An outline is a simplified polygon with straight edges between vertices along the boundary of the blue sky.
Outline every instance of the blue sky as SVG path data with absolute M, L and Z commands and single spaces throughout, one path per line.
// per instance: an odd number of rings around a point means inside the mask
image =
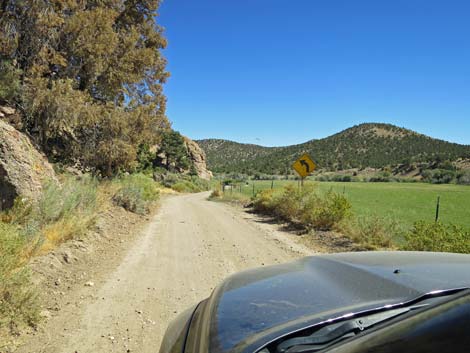
M 409 128 L 434 137 L 470 145 L 470 1 L 466 0 L 177 0 L 163 0 L 158 21 L 165 28 L 169 44 L 165 52 L 171 76 L 165 88 L 168 99 L 167 113 L 175 129 L 192 138 L 221 138 L 270 146 L 300 143 L 315 138 L 322 138 L 361 122 L 386 122 Z

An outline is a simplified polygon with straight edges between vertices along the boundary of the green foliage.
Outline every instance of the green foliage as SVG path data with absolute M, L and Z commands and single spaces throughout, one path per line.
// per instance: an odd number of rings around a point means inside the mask
M 118 189 L 114 195 L 113 200 L 115 204 L 120 206 L 131 212 L 139 214 L 145 214 L 149 212 L 149 208 L 151 204 L 159 199 L 159 190 L 157 184 L 148 176 L 141 174 L 132 174 L 134 175 L 125 176 L 114 181 L 118 185 Z
M 20 232 L 20 228 L 16 225 L 0 222 L 0 324 L 0 333 L 5 330 L 14 331 L 19 327 L 25 325 L 35 325 L 38 320 L 39 307 L 36 293 L 30 283 L 30 277 L 29 273 L 23 266 L 25 262 L 25 256 L 24 251 L 27 246 L 26 239 Z
M 164 174 L 163 175 L 163 179 L 161 183 L 163 186 L 168 188 L 172 188 L 173 185 L 180 181 L 180 179 L 181 179 L 179 175 L 175 173 L 166 173 Z
M 268 214 L 272 213 L 275 209 L 275 207 L 274 190 L 268 189 L 261 191 L 257 193 L 253 200 L 253 209 L 257 212 L 261 213 Z
M 465 146 L 431 138 L 406 129 L 387 124 L 377 124 L 372 123 L 358 125 L 326 138 L 310 141 L 297 145 L 282 147 L 266 147 L 223 140 L 212 139 L 196 141 L 206 153 L 209 169 L 217 173 L 243 173 L 251 175 L 261 174 L 276 175 L 284 175 L 292 172 L 291 166 L 295 159 L 305 152 L 309 153 L 322 169 L 332 171 L 366 167 L 381 168 L 407 163 L 406 169 L 419 162 L 424 162 L 436 168 L 446 169 L 453 168 L 451 162 L 459 158 L 470 155 L 470 146 Z
M 202 179 L 197 176 L 193 175 L 178 174 L 174 173 L 170 173 L 165 170 L 158 173 L 155 173 L 154 178 L 159 181 L 162 186 L 172 189 L 179 192 L 183 192 L 192 193 L 197 192 L 206 191 L 210 189 L 210 183 L 208 180 Z
M 170 128 L 165 113 L 166 100 L 162 91 L 162 86 L 169 74 L 165 70 L 166 62 L 160 51 L 167 45 L 160 28 L 155 22 L 160 0 L 140 0 L 132 1 L 116 0 L 87 2 L 79 1 L 21 1 L 5 0 L 0 15 L 0 56 L 2 68 L 0 72 L 0 99 L 10 100 L 11 104 L 21 108 L 25 126 L 49 155 L 62 161 L 79 161 L 86 166 L 108 177 L 121 171 L 131 171 L 136 167 L 138 147 L 144 143 L 154 144 L 159 142 L 159 132 Z
M 405 229 L 411 227 L 417 220 L 434 220 L 437 197 L 441 197 L 440 217 L 443 221 L 463 226 L 468 228 L 468 209 L 470 209 L 470 188 L 466 185 L 460 185 L 444 184 L 438 185 L 427 183 L 396 183 L 378 183 L 356 182 L 352 183 L 336 182 L 320 182 L 315 184 L 318 192 L 325 193 L 331 190 L 345 195 L 352 204 L 354 214 L 361 216 L 369 216 L 373 213 L 382 218 L 397 220 Z M 253 194 L 253 183 L 255 193 L 271 189 L 272 181 L 250 181 L 250 185 L 243 187 L 241 192 L 250 198 Z M 275 194 L 288 185 L 298 188 L 298 181 L 290 180 L 275 180 L 274 185 Z M 306 187 L 312 181 L 305 181 Z
M 212 199 L 219 198 L 223 196 L 223 192 L 219 189 L 216 189 L 212 191 L 210 197 L 208 198 Z
M 423 180 L 434 184 L 448 184 L 454 181 L 455 177 L 456 177 L 456 173 L 454 170 L 446 169 L 438 169 L 434 170 L 426 170 L 422 172 Z
M 137 154 L 137 171 L 139 172 L 143 172 L 152 171 L 154 166 L 156 155 L 155 157 L 155 153 L 152 153 L 148 144 L 144 143 L 139 146 Z
M 456 225 L 447 225 L 440 222 L 427 222 L 421 221 L 414 224 L 413 229 L 405 235 L 406 243 L 403 250 L 424 251 L 454 252 L 457 253 L 470 253 L 470 232 Z
M 20 79 L 21 71 L 13 65 L 11 61 L 4 60 L 0 60 L 0 102 L 3 101 L 11 103 L 14 103 L 18 97 L 20 93 Z
M 171 130 L 167 130 L 169 131 L 164 132 L 162 136 L 159 153 L 164 153 L 166 158 L 165 165 L 166 169 L 172 171 L 172 172 L 177 171 L 185 170 L 190 167 L 190 163 L 187 150 L 183 136 L 179 132 Z
M 250 198 L 240 193 L 236 192 L 230 193 L 232 192 L 227 192 L 223 193 L 222 191 L 218 190 L 214 190 L 209 197 L 210 200 L 216 201 L 220 201 L 232 203 L 239 205 L 244 206 L 244 207 L 250 204 Z
M 330 190 L 325 194 L 322 195 L 313 193 L 305 203 L 301 211 L 300 218 L 301 222 L 320 230 L 330 230 L 341 221 L 349 216 L 352 207 L 349 201 L 342 195 L 334 192 Z
M 193 176 L 191 177 L 187 177 L 183 176 L 175 183 L 170 187 L 174 190 L 179 192 L 192 193 L 200 192 L 209 190 L 210 186 L 208 181 Z
M 330 230 L 341 221 L 350 215 L 351 205 L 343 195 L 330 191 L 326 193 L 320 193 L 315 190 L 315 187 L 307 185 L 300 189 L 289 185 L 279 191 L 271 190 L 266 190 L 262 191 L 255 196 L 253 202 L 253 207 L 255 211 L 274 215 L 290 222 L 299 223 L 308 228 L 312 228 L 320 230 Z
M 466 170 L 468 171 L 463 171 L 458 173 L 457 176 L 457 183 L 463 185 L 470 185 L 470 171 Z
M 353 181 L 353 177 L 350 175 L 340 174 L 336 174 L 338 175 L 334 175 L 331 179 L 331 181 L 340 182 L 349 182 Z
M 351 238 L 351 240 L 369 250 L 385 249 L 394 248 L 394 242 L 402 236 L 403 232 L 398 222 L 393 220 L 375 215 L 370 216 L 359 216 L 354 218 L 350 218 L 340 224 L 339 229 L 342 233 Z
M 89 177 L 85 177 L 78 180 L 72 177 L 68 177 L 61 186 L 54 183 L 50 183 L 45 186 L 43 193 L 34 210 L 33 216 L 38 221 L 40 225 L 46 225 L 70 217 L 74 217 L 78 215 L 85 217 L 94 213 L 97 201 L 97 183 L 95 179 Z
M 62 242 L 83 235 L 94 223 L 97 211 L 97 181 L 92 178 L 85 176 L 79 179 L 72 177 L 66 177 L 61 184 L 51 183 L 44 185 L 42 195 L 36 203 L 25 202 L 18 198 L 15 202 L 14 207 L 0 214 L 0 218 L 3 222 L 20 227 L 21 233 L 25 238 L 28 248 L 25 252 L 30 256 L 39 251 L 47 251 Z

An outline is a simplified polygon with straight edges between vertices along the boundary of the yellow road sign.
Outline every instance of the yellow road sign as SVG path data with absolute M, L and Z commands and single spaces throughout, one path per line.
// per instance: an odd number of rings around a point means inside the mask
M 303 178 L 307 177 L 309 175 L 313 172 L 316 167 L 316 165 L 309 155 L 305 154 L 300 157 L 300 158 L 296 160 L 292 166 L 295 171 Z

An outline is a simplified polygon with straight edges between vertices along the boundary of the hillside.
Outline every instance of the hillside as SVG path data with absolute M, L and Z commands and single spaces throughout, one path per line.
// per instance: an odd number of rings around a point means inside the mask
M 209 169 L 215 172 L 236 172 L 252 174 L 257 172 L 271 174 L 283 174 L 290 171 L 290 165 L 300 154 L 306 152 L 310 154 L 320 167 L 325 170 L 339 170 L 353 168 L 380 168 L 404 163 L 435 162 L 448 160 L 454 161 L 460 158 L 470 158 L 470 146 L 456 144 L 437 139 L 403 128 L 388 124 L 366 123 L 355 126 L 323 139 L 311 140 L 301 144 L 282 147 L 266 147 L 249 144 L 244 144 L 218 139 L 208 139 L 196 141 L 206 153 Z

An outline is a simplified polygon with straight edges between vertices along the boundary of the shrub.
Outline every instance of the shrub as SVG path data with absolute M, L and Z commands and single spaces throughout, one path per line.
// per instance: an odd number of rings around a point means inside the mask
M 160 183 L 164 186 L 168 188 L 170 188 L 175 184 L 180 181 L 180 177 L 177 174 L 167 173 L 163 175 L 163 181 Z
M 270 189 L 266 189 L 257 193 L 253 201 L 253 207 L 254 211 L 261 213 L 267 214 L 271 214 L 274 210 L 275 207 L 273 203 L 273 198 L 274 190 Z
M 113 198 L 115 204 L 122 207 L 127 210 L 134 213 L 141 214 L 146 214 L 148 211 L 147 203 L 143 199 L 142 190 L 136 186 L 130 185 L 126 185 L 117 191 Z
M 446 225 L 440 222 L 428 222 L 422 221 L 414 224 L 413 228 L 405 236 L 406 243 L 403 249 L 405 250 L 422 251 L 438 251 L 445 252 L 470 253 L 470 232 L 465 230 L 461 227 L 454 225 Z
M 31 285 L 29 273 L 23 266 L 25 264 L 26 258 L 24 251 L 27 247 L 26 238 L 21 234 L 18 226 L 0 222 L 0 322 L 0 331 L 5 329 L 14 330 L 19 326 L 24 324 L 33 325 L 38 321 L 38 315 L 39 307 L 36 294 Z
M 327 175 L 321 175 L 315 178 L 316 181 L 325 182 L 330 181 L 330 177 Z
M 329 230 L 345 218 L 350 215 L 352 205 L 343 195 L 330 191 L 323 195 L 319 195 L 314 193 L 307 195 L 307 199 L 300 212 L 301 223 L 312 226 L 316 229 L 323 230 Z
M 470 185 L 470 171 L 466 170 L 468 171 L 464 171 L 460 172 L 459 173 L 457 177 L 457 183 L 463 185 Z
M 50 183 L 45 186 L 41 197 L 35 209 L 36 214 L 33 216 L 43 225 L 48 224 L 65 218 L 74 217 L 79 213 L 83 216 L 91 214 L 95 211 L 97 196 L 97 181 L 89 177 L 84 177 L 80 179 L 69 177 L 64 181 L 62 185 L 58 185 L 54 183 Z
M 340 224 L 340 231 L 350 238 L 354 242 L 370 250 L 389 248 L 394 246 L 393 241 L 401 236 L 402 232 L 399 226 L 398 222 L 373 215 L 374 216 L 363 216 L 345 221 Z
M 434 184 L 446 184 L 450 183 L 454 180 L 456 176 L 456 172 L 452 170 L 440 169 L 437 169 L 433 170 L 425 170 L 422 172 L 423 180 Z
M 43 193 L 37 204 L 33 206 L 31 215 L 28 220 L 24 225 L 26 230 L 33 234 L 35 230 L 40 233 L 36 236 L 43 238 L 42 250 L 46 251 L 54 247 L 58 244 L 64 241 L 81 236 L 86 232 L 95 221 L 97 204 L 97 184 L 96 180 L 90 177 L 83 177 L 79 179 L 71 177 L 65 179 L 62 185 L 58 185 L 54 183 L 47 184 L 43 189 Z
M 133 174 L 121 178 L 115 181 L 118 185 L 118 189 L 114 195 L 113 200 L 115 204 L 121 206 L 127 210 L 139 214 L 144 214 L 148 213 L 150 204 L 159 199 L 159 190 L 156 184 L 151 177 L 141 174 Z
M 223 194 L 220 189 L 217 189 L 213 190 L 209 198 L 211 199 L 216 198 L 220 198 Z
M 300 189 L 290 185 L 278 191 L 274 190 L 265 190 L 257 194 L 253 201 L 253 207 L 255 211 L 276 216 L 287 221 L 299 223 L 308 228 L 313 228 L 327 231 L 350 214 L 351 206 L 349 202 L 343 195 L 330 191 L 325 194 L 317 193 L 314 186 L 307 185 Z
M 195 186 L 192 182 L 184 180 L 182 180 L 172 185 L 172 189 L 178 192 L 187 192 L 191 193 L 199 191 L 196 185 Z
M 195 176 L 182 176 L 179 181 L 178 181 L 171 186 L 172 189 L 178 192 L 186 192 L 193 193 L 197 192 L 206 191 L 210 189 L 210 184 L 208 181 Z
M 352 180 L 352 176 L 350 175 L 341 174 L 337 174 L 332 177 L 331 180 L 337 182 L 351 182 Z
M 391 175 L 388 173 L 380 173 L 376 175 L 369 178 L 368 181 L 371 182 L 389 182 L 393 181 L 393 178 L 389 176 Z

